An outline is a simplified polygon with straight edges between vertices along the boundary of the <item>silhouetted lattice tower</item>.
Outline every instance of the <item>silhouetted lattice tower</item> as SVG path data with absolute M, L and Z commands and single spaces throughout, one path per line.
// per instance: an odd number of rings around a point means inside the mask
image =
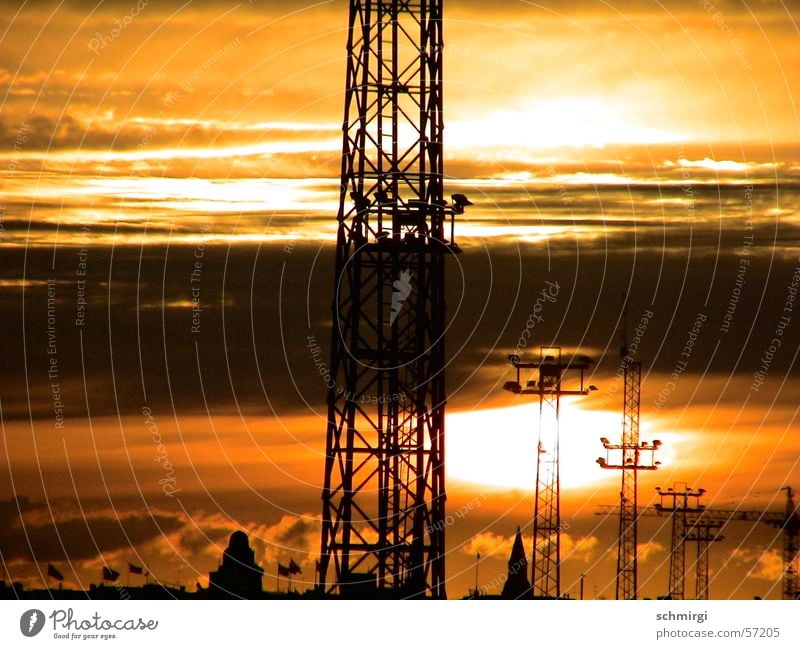
M 794 491 L 791 486 L 782 488 L 787 492 L 786 499 L 785 520 L 779 525 L 783 531 L 783 586 L 782 599 L 787 600 L 793 600 L 800 599 L 800 588 L 798 588 L 798 573 L 797 569 L 798 553 L 800 546 L 800 513 L 794 501 Z
M 509 361 L 516 370 L 516 380 L 504 383 L 504 389 L 515 394 L 537 396 L 539 401 L 539 428 L 534 509 L 531 584 L 533 597 L 541 598 L 561 598 L 561 556 L 560 459 L 560 401 L 562 396 L 585 396 L 598 388 L 585 384 L 585 374 L 595 361 L 584 355 L 563 359 L 561 347 L 541 347 L 539 360 L 531 362 L 522 362 L 517 354 L 509 356 Z M 571 390 L 564 385 L 564 374 L 576 370 L 579 374 L 579 384 Z M 522 382 L 520 369 L 534 369 L 536 378 Z
M 664 491 L 656 487 L 662 502 L 652 507 L 638 508 L 638 516 L 668 516 L 673 519 L 672 532 L 672 550 L 670 556 L 670 594 L 672 598 L 682 599 L 684 594 L 685 566 L 685 544 L 687 540 L 700 541 L 693 532 L 698 529 L 713 527 L 718 529 L 730 522 L 746 522 L 767 524 L 782 531 L 783 543 L 783 565 L 782 598 L 794 600 L 800 598 L 797 586 L 797 570 L 796 565 L 800 543 L 800 511 L 794 501 L 794 490 L 790 487 L 783 488 L 787 493 L 785 510 L 780 512 L 757 510 L 707 508 L 699 504 L 699 498 L 704 492 L 703 488 L 694 492 L 683 483 L 677 483 L 675 487 Z M 698 556 L 697 571 L 701 584 L 696 592 L 699 600 L 701 590 L 707 595 L 707 556 Z M 601 515 L 619 514 L 617 506 L 601 506 Z M 703 549 L 698 546 L 698 553 Z
M 626 308 L 621 350 L 624 384 L 622 437 L 620 444 L 613 444 L 605 437 L 600 439 L 606 451 L 606 457 L 598 458 L 597 462 L 602 468 L 621 470 L 621 479 L 616 586 L 616 600 L 637 599 L 638 591 L 637 547 L 638 543 L 638 470 L 655 470 L 660 463 L 655 460 L 655 453 L 662 444 L 658 439 L 651 444 L 639 440 L 639 424 L 641 389 L 641 363 L 630 356 L 627 344 L 627 312 Z
M 709 600 L 709 560 L 710 544 L 714 542 L 721 542 L 725 538 L 718 533 L 724 524 L 720 521 L 707 521 L 699 520 L 693 522 L 690 526 L 686 536 L 686 541 L 692 541 L 696 543 L 697 556 L 695 565 L 696 569 L 695 600 Z
M 350 0 L 343 150 L 337 239 L 326 453 L 323 494 L 323 520 L 318 590 L 362 597 L 375 589 L 390 590 L 397 597 L 445 597 L 445 472 L 444 463 L 445 363 L 445 258 L 458 250 L 453 240 L 453 218 L 471 203 L 463 195 L 455 194 L 450 205 L 443 199 L 442 2 L 379 2 Z
M 684 483 L 675 483 L 675 486 L 663 490 L 659 487 L 655 487 L 661 502 L 655 506 L 659 512 L 671 512 L 672 519 L 670 560 L 669 571 L 669 599 L 680 600 L 684 599 L 685 589 L 685 552 L 687 536 L 689 529 L 688 520 L 690 514 L 694 515 L 704 511 L 704 507 L 698 501 L 706 491 L 702 488 L 694 491 Z

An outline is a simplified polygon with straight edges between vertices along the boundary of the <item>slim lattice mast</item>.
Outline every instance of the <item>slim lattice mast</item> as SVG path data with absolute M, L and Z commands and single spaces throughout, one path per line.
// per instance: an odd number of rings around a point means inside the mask
M 782 600 L 795 600 L 800 598 L 800 589 L 798 585 L 797 563 L 800 546 L 800 514 L 794 502 L 794 490 L 788 486 L 783 488 L 787 491 L 786 501 L 785 520 L 782 526 L 783 532 L 783 584 Z
M 556 598 L 561 597 L 560 574 L 561 561 L 560 542 L 561 528 L 560 511 L 559 445 L 559 425 L 560 397 L 568 395 L 585 395 L 596 388 L 592 386 L 584 387 L 584 374 L 594 362 L 584 355 L 570 360 L 562 360 L 561 347 L 542 347 L 539 361 L 522 363 L 517 355 L 510 356 L 509 360 L 517 371 L 517 380 L 507 382 L 503 388 L 516 394 L 535 395 L 539 397 L 540 413 L 533 533 L 532 572 L 531 582 L 533 597 Z M 572 369 L 580 372 L 580 385 L 575 389 L 566 389 L 562 384 L 563 375 Z M 520 380 L 520 369 L 537 369 L 538 379 L 530 380 L 523 386 Z
M 670 592 L 683 595 L 682 567 L 685 563 L 683 544 L 680 540 L 693 539 L 693 531 L 704 526 L 722 526 L 730 522 L 746 522 L 767 524 L 782 531 L 783 543 L 783 564 L 782 599 L 798 599 L 797 572 L 796 566 L 800 536 L 800 512 L 794 501 L 794 490 L 790 487 L 783 487 L 787 494 L 785 511 L 778 512 L 772 511 L 736 509 L 730 510 L 701 507 L 696 499 L 705 491 L 692 492 L 682 483 L 664 492 L 657 488 L 662 502 L 652 507 L 643 507 L 638 510 L 638 516 L 670 516 L 673 520 L 673 551 L 670 556 Z M 618 506 L 602 506 L 600 514 L 606 516 L 618 513 Z
M 685 591 L 685 571 L 686 565 L 685 556 L 689 514 L 696 514 L 703 511 L 703 507 L 699 503 L 699 498 L 705 493 L 704 489 L 693 490 L 684 483 L 676 483 L 674 487 L 663 490 L 659 487 L 655 487 L 660 497 L 660 502 L 656 507 L 659 511 L 671 512 L 672 522 L 671 545 L 669 573 L 669 599 L 680 600 L 684 599 Z
M 709 554 L 711 543 L 725 540 L 719 533 L 723 523 L 719 521 L 705 521 L 700 520 L 692 522 L 685 540 L 695 542 L 697 551 L 696 564 L 695 600 L 709 600 Z
M 453 217 L 471 203 L 462 195 L 454 195 L 452 206 L 443 201 L 442 2 L 350 1 L 348 58 L 331 355 L 321 549 L 318 590 L 361 597 L 379 589 L 388 595 L 445 597 L 444 572 L 444 410 L 445 256 L 457 250 L 453 240 Z
M 638 470 L 655 470 L 660 463 L 655 460 L 655 451 L 662 445 L 658 439 L 651 444 L 639 441 L 639 423 L 641 388 L 641 362 L 631 359 L 627 345 L 627 335 L 623 327 L 622 345 L 620 351 L 622 359 L 624 384 L 622 440 L 620 444 L 612 444 L 604 436 L 601 441 L 606 451 L 606 457 L 598 458 L 597 462 L 602 468 L 620 470 L 622 474 L 620 496 L 617 569 L 616 578 L 616 600 L 637 599 L 638 589 L 637 562 L 638 530 Z

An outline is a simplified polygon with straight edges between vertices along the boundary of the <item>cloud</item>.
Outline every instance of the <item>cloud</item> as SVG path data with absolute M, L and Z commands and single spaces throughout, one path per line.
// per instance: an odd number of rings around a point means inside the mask
M 288 563 L 290 557 L 301 566 L 306 581 L 310 584 L 314 577 L 314 563 L 318 556 L 321 516 L 309 514 L 286 514 L 273 524 L 236 521 L 220 513 L 188 515 L 181 511 L 171 512 L 151 510 L 149 515 L 128 507 L 116 510 L 84 504 L 84 514 L 53 504 L 54 513 L 52 517 L 45 502 L 21 498 L 0 501 L 0 555 L 14 577 L 32 587 L 42 586 L 35 567 L 47 563 L 57 564 L 67 578 L 66 585 L 82 588 L 91 580 L 96 580 L 101 566 L 106 565 L 122 569 L 130 562 L 146 565 L 157 580 L 174 580 L 174 571 L 182 568 L 195 574 L 192 578 L 203 581 L 207 572 L 218 565 L 232 533 L 241 529 L 248 535 L 257 562 L 263 566 L 267 576 L 274 575 L 277 562 Z
M 522 3 L 533 9 L 539 8 L 567 12 L 591 10 L 606 13 L 611 11 L 661 13 L 660 7 L 649 0 L 617 0 L 609 4 L 598 3 L 593 0 L 578 0 L 567 4 L 557 1 L 535 3 L 526 1 Z M 746 4 L 738 0 L 715 0 L 707 3 L 716 10 L 737 14 L 748 15 L 748 11 L 758 12 L 769 11 L 780 13 L 791 8 L 773 0 L 752 0 Z M 227 8 L 241 5 L 243 9 L 259 13 L 276 10 L 275 4 L 258 0 L 244 4 L 237 0 L 193 0 L 191 9 Z M 130 0 L 105 0 L 99 6 L 95 0 L 76 0 L 70 3 L 70 7 L 107 13 L 128 9 L 135 3 Z M 342 13 L 342 5 L 331 1 L 312 4 L 305 0 L 282 0 L 279 6 L 281 11 L 286 12 L 312 8 Z M 448 3 L 448 9 L 476 8 L 488 13 L 512 13 L 495 5 L 489 5 L 483 0 L 455 0 Z M 702 4 L 692 0 L 673 0 L 669 5 L 669 11 L 699 13 L 708 11 Z M 160 0 L 148 3 L 147 11 L 170 13 L 185 4 L 185 0 Z M 51 7 L 59 3 L 55 0 L 40 0 L 31 8 L 32 3 L 21 0 L 6 0 L 2 3 L 7 6 L 21 6 L 31 11 L 40 7 Z
M 783 572 L 783 563 L 781 554 L 776 550 L 769 550 L 760 554 L 756 564 L 749 572 L 749 576 L 759 579 L 771 581 L 776 581 L 782 578 Z
M 277 540 L 290 546 L 300 547 L 305 544 L 307 536 L 310 532 L 317 533 L 316 525 L 303 518 L 286 516 L 282 519 L 283 527 L 276 536 Z
M 86 46 L 98 33 L 107 34 L 133 4 L 125 0 L 65 7 L 28 2 L 7 28 L 0 85 L 12 88 L 3 112 L 22 116 L 45 107 L 51 117 L 68 112 L 83 124 L 112 111 L 120 122 L 135 116 L 209 117 L 231 115 L 255 121 L 265 118 L 299 120 L 339 118 L 342 109 L 347 11 L 342 3 L 258 2 L 233 3 L 193 2 L 173 16 L 185 3 L 153 2 L 120 35 L 96 56 Z M 759 52 L 766 51 L 762 39 L 772 37 L 787 69 L 793 61 L 792 48 L 780 46 L 792 24 L 778 3 L 749 4 L 759 18 L 784 15 L 782 20 L 754 22 L 739 3 L 715 0 L 714 7 L 723 12 L 765 83 L 760 89 L 771 130 L 764 130 L 762 114 L 749 111 L 746 101 L 738 101 L 735 116 L 719 108 L 728 105 L 729 92 L 742 93 L 737 64 L 732 66 L 730 39 L 699 2 L 670 3 L 669 10 L 638 0 L 609 5 L 588 1 L 569 5 L 509 4 L 503 7 L 484 2 L 468 1 L 447 4 L 448 132 L 457 133 L 456 119 L 475 121 L 534 97 L 546 100 L 555 95 L 594 101 L 616 99 L 630 107 L 649 106 L 620 125 L 627 128 L 645 118 L 646 129 L 694 132 L 701 116 L 713 111 L 725 134 L 756 131 L 773 141 L 792 131 L 786 102 L 770 86 L 783 87 L 787 80 L 771 84 L 782 66 Z M 520 81 L 519 66 L 538 61 L 544 74 Z M 660 119 L 658 107 L 646 103 L 656 96 L 666 97 L 671 119 Z M 649 15 L 634 30 L 626 16 L 632 13 Z M 530 138 L 531 120 L 518 133 L 520 143 Z M 470 132 L 474 136 L 493 132 L 483 126 Z M 579 31 L 570 15 L 582 14 Z M 230 42 L 237 42 L 236 49 L 224 51 Z M 706 83 L 712 74 L 717 84 Z M 634 61 L 636 74 L 628 74 Z M 553 132 L 546 126 L 543 137 Z M 661 40 L 670 37 L 668 48 Z
M 589 563 L 595 558 L 600 539 L 593 535 L 576 538 L 565 532 L 561 534 L 561 557 L 566 560 L 570 559 L 585 563 Z
M 461 551 L 470 556 L 474 556 L 478 553 L 483 557 L 495 556 L 504 560 L 508 558 L 514 539 L 513 535 L 508 537 L 491 532 L 481 532 L 473 537 L 461 547 Z
M 4 502 L 0 510 L 0 528 L 4 530 L 0 543 L 3 557 L 8 561 L 21 560 L 35 562 L 78 561 L 126 548 L 136 547 L 178 529 L 181 525 L 180 521 L 172 515 L 154 512 L 149 516 L 136 512 L 97 511 L 84 515 L 58 513 L 46 521 L 48 510 L 44 503 L 35 503 L 25 500 L 19 501 L 20 511 L 16 510 L 17 502 L 13 499 Z
M 515 535 L 506 536 L 490 532 L 481 532 L 473 537 L 461 547 L 461 551 L 466 554 L 472 556 L 479 553 L 483 557 L 492 556 L 506 560 L 511 550 Z M 588 563 L 594 558 L 599 544 L 599 539 L 593 535 L 576 538 L 566 532 L 562 532 L 560 539 L 562 558 Z M 523 534 L 523 543 L 527 551 L 529 540 Z
M 764 550 L 760 548 L 738 547 L 731 552 L 731 559 L 738 563 L 747 567 L 747 576 L 757 579 L 775 582 L 781 579 L 783 574 L 783 566 L 782 555 L 778 550 L 772 549 Z
M 117 117 L 111 112 L 105 116 L 90 116 L 82 118 L 67 112 L 57 118 L 41 112 L 14 118 L 0 118 L 0 143 L 6 148 L 25 153 L 65 149 L 106 150 L 106 158 L 113 152 L 134 151 L 138 157 L 156 156 L 160 150 L 176 148 L 190 152 L 195 149 L 235 147 L 248 147 L 258 154 L 265 152 L 276 154 L 308 151 L 312 153 L 327 150 L 326 140 L 339 140 L 340 127 L 330 123 L 245 122 L 173 115 L 160 117 L 135 116 Z M 232 155 L 229 150 L 219 152 L 219 157 Z
M 645 562 L 655 555 L 663 552 L 665 548 L 662 544 L 656 541 L 647 541 L 647 542 L 638 544 L 637 549 L 637 554 L 639 562 Z

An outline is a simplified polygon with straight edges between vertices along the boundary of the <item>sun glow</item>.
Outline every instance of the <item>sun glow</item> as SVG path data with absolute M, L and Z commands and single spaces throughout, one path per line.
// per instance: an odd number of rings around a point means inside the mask
M 651 144 L 675 142 L 685 138 L 681 134 L 637 124 L 635 118 L 622 108 L 612 105 L 602 98 L 527 99 L 518 109 L 496 111 L 476 120 L 454 122 L 448 128 L 448 142 L 455 148 L 496 148 L 528 150 L 581 146 L 600 147 L 613 144 Z
M 536 447 L 539 429 L 539 407 L 537 402 L 523 405 L 481 410 L 455 412 L 447 415 L 447 458 L 449 478 L 503 488 L 533 490 L 536 482 Z M 560 446 L 561 465 L 560 480 L 562 487 L 570 488 L 619 481 L 619 472 L 602 470 L 595 460 L 604 453 L 599 437 L 618 438 L 621 425 L 621 413 L 613 411 L 587 411 L 568 400 L 563 400 L 561 405 Z M 660 454 L 659 460 L 666 464 L 673 451 Z M 645 428 L 642 432 L 643 436 L 650 435 Z

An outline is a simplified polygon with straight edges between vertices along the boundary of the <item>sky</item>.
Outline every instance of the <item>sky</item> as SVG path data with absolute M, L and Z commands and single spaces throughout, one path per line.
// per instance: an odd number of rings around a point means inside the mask
M 0 475 L 1 552 L 7 577 L 38 587 L 48 561 L 60 566 L 70 587 L 87 587 L 103 565 L 145 564 L 163 582 L 205 585 L 233 529 L 247 530 L 271 589 L 277 564 L 294 558 L 309 586 L 318 552 L 326 390 L 309 351 L 309 339 L 328 350 L 344 82 L 347 2 L 147 2 L 0 2 L 0 305 L 3 309 Z M 800 487 L 797 364 L 800 346 L 798 213 L 800 178 L 800 56 L 797 8 L 783 2 L 445 2 L 445 191 L 466 193 L 475 205 L 456 224 L 461 254 L 448 261 L 448 507 L 455 519 L 447 531 L 448 595 L 459 598 L 474 586 L 474 557 L 480 552 L 479 585 L 498 593 L 517 525 L 531 538 L 537 405 L 501 390 L 511 377 L 507 354 L 534 357 L 541 343 L 596 358 L 592 396 L 566 404 L 562 427 L 565 582 L 572 593 L 584 572 L 591 597 L 613 597 L 616 521 L 595 514 L 617 500 L 619 475 L 599 469 L 600 436 L 616 439 L 621 429 L 622 388 L 618 373 L 623 294 L 627 294 L 629 335 L 643 364 L 642 438 L 663 440 L 660 470 L 641 476 L 641 502 L 654 502 L 655 487 L 681 482 L 706 489 L 707 507 L 781 510 L 784 485 Z M 730 525 L 711 556 L 713 598 L 780 597 L 780 538 L 769 526 Z M 641 524 L 642 595 L 654 598 L 666 591 L 669 529 L 655 517 Z M 532 328 L 530 316 L 543 289 L 551 292 Z

